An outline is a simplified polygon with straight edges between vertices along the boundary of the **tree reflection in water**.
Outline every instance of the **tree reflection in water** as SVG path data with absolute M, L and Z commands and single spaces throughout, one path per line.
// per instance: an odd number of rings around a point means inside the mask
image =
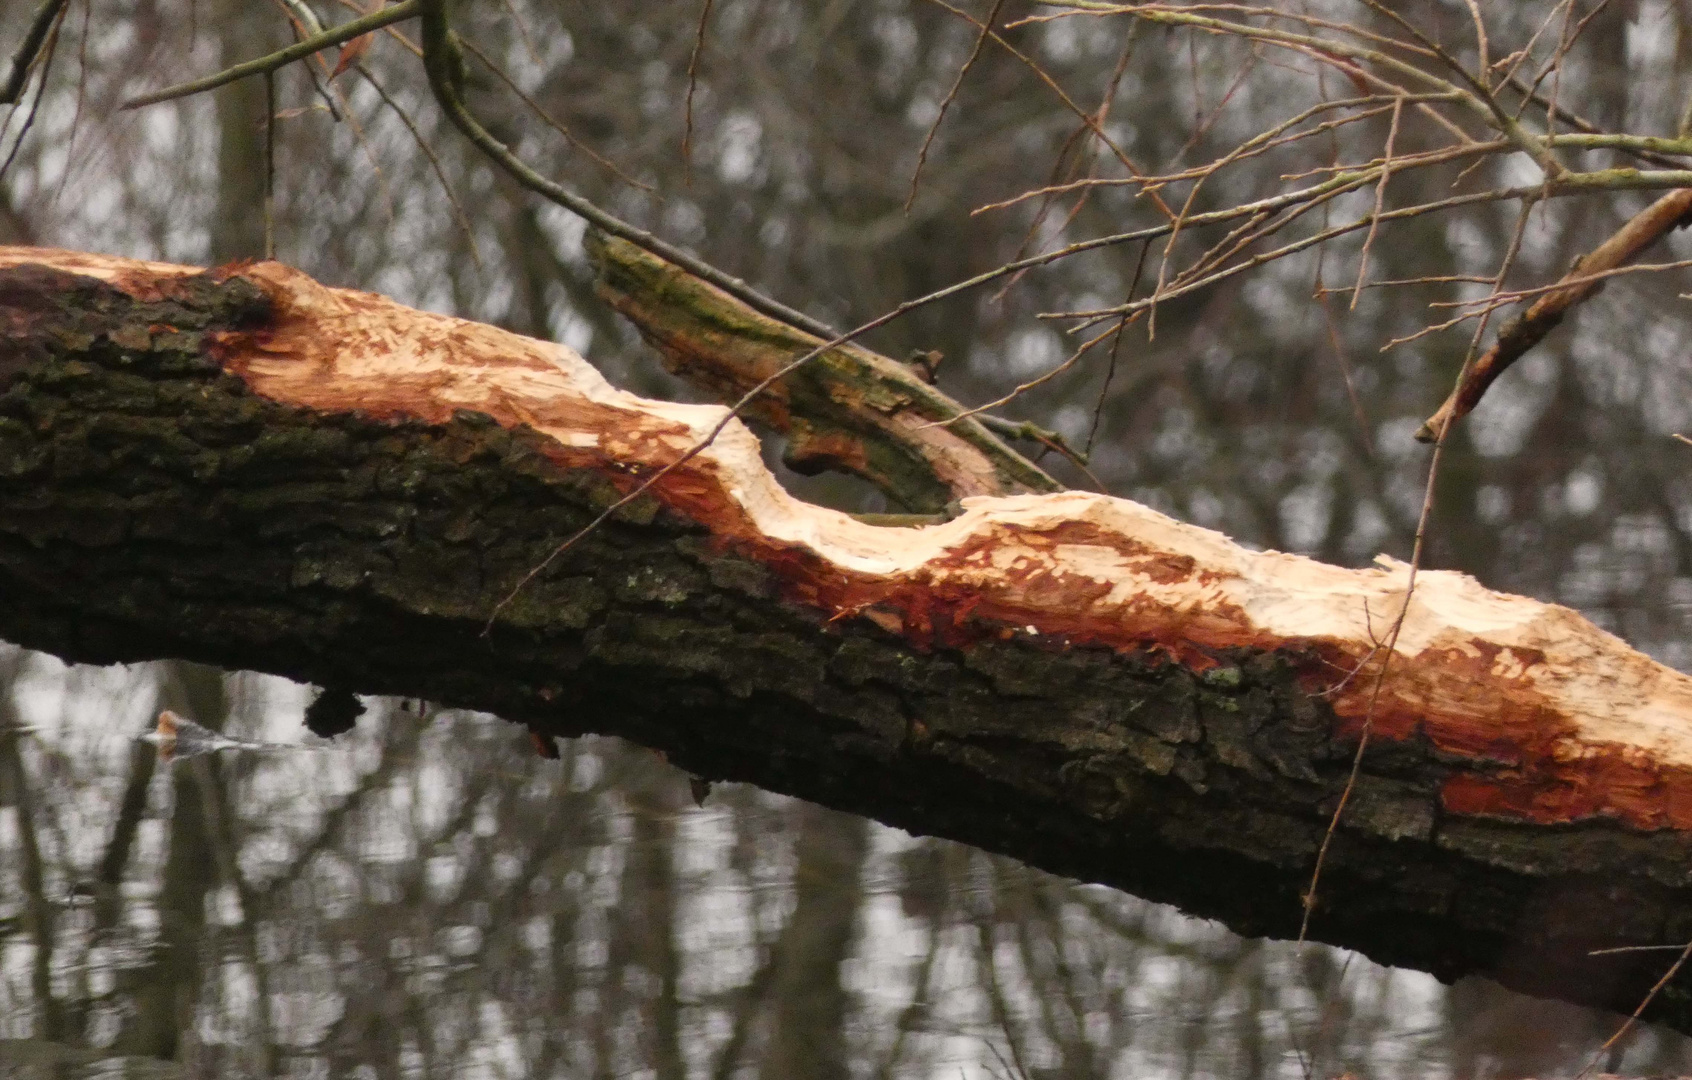
M 1478 981 L 1451 988 L 1329 949 L 1250 940 L 1119 893 L 1056 878 L 953 843 L 928 840 L 738 785 L 717 786 L 704 808 L 693 805 L 686 777 L 647 751 L 602 738 L 566 742 L 556 763 L 535 756 L 521 729 L 475 713 L 407 711 L 381 700 L 332 753 L 207 755 L 162 767 L 149 746 L 131 741 L 166 706 L 248 738 L 296 738 L 308 691 L 281 680 L 172 663 L 96 671 L 8 649 L 0 744 L 0 1058 L 6 1076 L 692 1077 L 1141 1076 L 1461 1075 L 1567 1071 L 1614 1029 L 1614 1018 L 1518 997 Z M 1668 1072 L 1691 1061 L 1686 1040 L 1653 1033 L 1627 1054 L 1628 1068 Z

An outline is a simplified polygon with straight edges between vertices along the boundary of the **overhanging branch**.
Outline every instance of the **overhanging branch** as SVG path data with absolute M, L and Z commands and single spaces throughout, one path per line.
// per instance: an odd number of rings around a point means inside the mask
M 911 368 L 851 342 L 835 348 L 794 369 L 793 361 L 824 343 L 812 336 L 760 313 L 704 281 L 625 240 L 590 233 L 590 251 L 600 267 L 597 294 L 637 326 L 672 371 L 724 401 L 734 402 L 773 374 L 789 372 L 746 406 L 746 417 L 788 437 L 787 464 L 806 474 L 827 469 L 856 473 L 913 512 L 936 512 L 954 499 L 976 495 L 1052 492 L 1062 487 L 1031 462 L 1012 451 L 974 417 L 939 427 L 933 425 L 962 416 L 964 407 L 919 378 Z

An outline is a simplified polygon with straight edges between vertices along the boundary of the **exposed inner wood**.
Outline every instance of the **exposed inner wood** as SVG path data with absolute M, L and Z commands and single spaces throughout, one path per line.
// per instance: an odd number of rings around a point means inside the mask
M 817 607 L 830 618 L 865 617 L 917 645 L 958 644 L 984 632 L 1015 632 L 1063 645 L 1161 646 L 1196 671 L 1214 667 L 1213 652 L 1229 648 L 1309 650 L 1308 689 L 1328 693 L 1335 713 L 1352 726 L 1363 722 L 1373 678 L 1343 678 L 1369 657 L 1402 603 L 1407 566 L 1353 572 L 1284 553 L 1248 551 L 1218 533 L 1177 521 L 1130 501 L 1088 493 L 968 500 L 962 518 L 918 530 L 878 528 L 789 497 L 763 466 L 755 436 L 732 423 L 710 448 L 659 484 L 657 496 L 780 571 L 788 599 Z M 1488 764 L 1485 774 L 1455 774 L 1445 794 L 1447 808 L 1554 822 L 1607 813 L 1638 827 L 1692 828 L 1692 679 L 1647 658 L 1567 608 L 1485 590 L 1463 574 L 1424 572 L 1373 724 L 1386 739 L 1426 735 L 1439 750 Z M 242 271 L 278 302 L 276 324 L 260 334 L 218 336 L 225 366 L 265 397 L 322 411 L 443 422 L 460 408 L 484 412 L 507 426 L 527 425 L 552 438 L 560 466 L 607 470 L 622 485 L 681 456 L 717 424 L 722 408 L 649 401 L 616 389 L 574 351 L 480 324 L 409 309 L 372 294 L 327 288 L 279 264 L 266 262 Z
M 764 470 L 755 438 L 738 422 L 525 591 L 482 637 L 482 626 L 515 582 L 600 507 L 685 453 L 723 417 L 722 408 L 648 401 L 616 389 L 570 349 L 319 283 L 275 263 L 200 271 L 68 252 L 0 248 L 0 597 L 0 635 L 81 660 L 183 655 L 372 692 L 406 693 L 484 707 L 545 732 L 626 734 L 709 778 L 746 779 L 1181 904 L 1249 933 L 1287 933 L 1366 714 L 1381 639 L 1403 600 L 1405 566 L 1350 570 L 1243 546 L 1128 501 L 1079 492 L 966 499 L 960 518 L 922 528 L 882 528 L 794 500 Z M 1594 946 L 1685 941 L 1692 932 L 1692 683 L 1564 608 L 1488 591 L 1462 574 L 1422 573 L 1373 726 L 1362 784 L 1333 853 L 1315 935 L 1448 977 L 1479 971 L 1533 991 L 1629 1010 L 1662 970 L 1655 954 L 1590 957 Z M 1658 1016 L 1692 1028 L 1692 1007 L 1679 991 L 1662 996 Z

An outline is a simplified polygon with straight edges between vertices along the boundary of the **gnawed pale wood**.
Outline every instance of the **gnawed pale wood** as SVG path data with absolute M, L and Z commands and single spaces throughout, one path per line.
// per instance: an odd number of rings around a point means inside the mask
M 839 618 L 864 618 L 918 646 L 953 644 L 983 634 L 1018 634 L 1063 646 L 1161 647 L 1196 671 L 1216 667 L 1215 652 L 1231 648 L 1299 650 L 1310 656 L 1301 671 L 1307 690 L 1328 695 L 1335 713 L 1353 728 L 1363 722 L 1373 681 L 1367 662 L 1402 604 L 1407 567 L 1384 558 L 1381 570 L 1345 570 L 1294 555 L 1246 550 L 1217 532 L 1185 524 L 1131 501 L 1087 493 L 968 499 L 958 520 L 914 530 L 876 527 L 790 497 L 763 466 L 756 437 L 733 422 L 708 449 L 659 483 L 655 495 L 779 572 L 789 598 Z M 1567 608 L 1486 590 L 1464 574 L 1423 572 L 1372 727 L 1380 739 L 1427 738 L 1441 751 L 1475 766 L 1453 774 L 1442 793 L 1445 810 L 1550 823 L 1607 815 L 1639 828 L 1692 828 L 1692 679 L 1650 659 Z M 406 308 L 375 294 L 328 288 L 279 263 L 259 263 L 236 270 L 279 303 L 276 326 L 257 335 L 224 334 L 218 344 L 227 368 L 267 398 L 320 410 L 442 422 L 461 408 L 486 413 L 506 425 L 529 425 L 554 441 L 550 454 L 563 468 L 602 470 L 623 488 L 684 454 L 719 422 L 723 408 L 652 401 L 616 389 L 573 350 L 460 319 Z M 66 252 L 0 249 L 0 267 L 38 262 L 146 293 L 197 269 Z
M 1316 847 L 1349 770 L 1384 635 L 1404 596 L 1402 564 L 1352 571 L 1241 545 L 1127 501 L 1082 493 L 968 499 L 958 519 L 920 529 L 879 528 L 790 498 L 763 468 L 756 439 L 737 423 L 533 583 L 481 633 L 509 588 L 596 510 L 684 454 L 723 417 L 722 408 L 647 401 L 615 389 L 570 349 L 319 283 L 274 262 L 198 271 L 76 253 L 10 248 L 0 261 L 0 634 L 71 658 L 106 662 L 173 654 L 371 692 L 404 693 L 490 709 L 549 735 L 598 730 L 639 740 L 707 778 L 742 779 L 1015 855 L 1048 869 L 1118 885 L 1259 934 L 1295 933 Z M 1459 574 L 1421 574 L 1353 802 L 1330 857 L 1314 936 L 1449 978 L 1479 970 L 1531 991 L 1629 1010 L 1662 972 L 1656 953 L 1592 955 L 1592 948 L 1687 941 L 1692 927 L 1692 683 L 1564 608 L 1491 592 Z M 1671 986 L 1655 1014 L 1692 1029 L 1690 999 Z

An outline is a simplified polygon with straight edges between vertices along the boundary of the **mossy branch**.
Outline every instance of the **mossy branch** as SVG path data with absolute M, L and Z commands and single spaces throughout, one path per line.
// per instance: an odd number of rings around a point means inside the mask
M 1008 447 L 974 417 L 945 427 L 930 426 L 964 414 L 966 408 L 926 382 L 909 366 L 853 343 L 833 347 L 779 379 L 745 409 L 745 417 L 788 438 L 787 464 L 801 472 L 842 471 L 863 477 L 900 505 L 917 512 L 937 512 L 953 500 L 972 495 L 1059 491 L 1062 485 Z M 600 266 L 599 295 L 633 323 L 659 351 L 668 369 L 723 401 L 731 402 L 823 341 L 761 313 L 699 278 L 626 240 L 590 232 L 589 250 Z

